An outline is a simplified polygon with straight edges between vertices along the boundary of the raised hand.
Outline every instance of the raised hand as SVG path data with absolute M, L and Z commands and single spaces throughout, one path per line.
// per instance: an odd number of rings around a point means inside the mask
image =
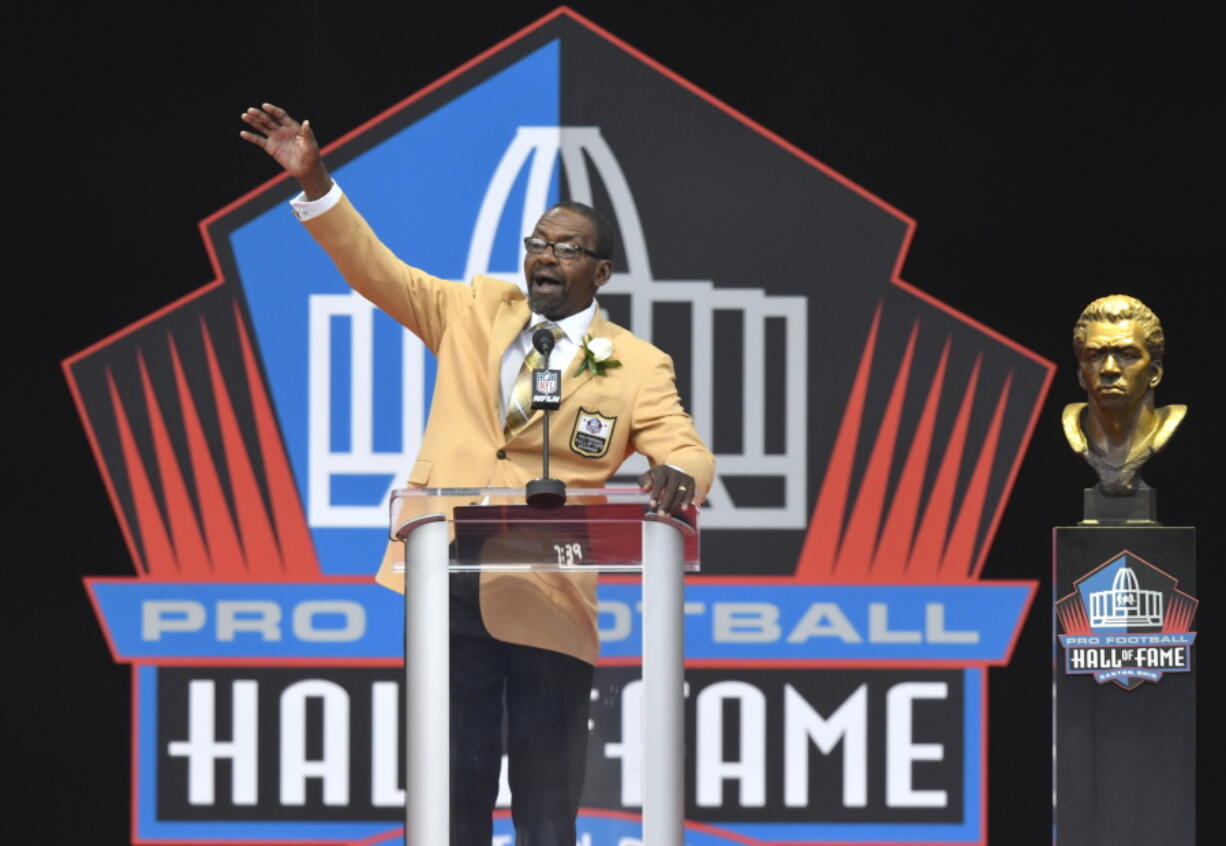
M 239 133 L 242 138 L 260 147 L 288 172 L 300 182 L 309 199 L 317 199 L 327 193 L 332 182 L 323 163 L 318 144 L 308 121 L 300 124 L 283 109 L 270 103 L 263 103 L 261 108 L 249 107 L 240 117 L 253 131 L 244 130 Z

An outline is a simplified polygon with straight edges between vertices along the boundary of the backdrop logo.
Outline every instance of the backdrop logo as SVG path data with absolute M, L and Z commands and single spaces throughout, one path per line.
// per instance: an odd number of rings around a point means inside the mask
M 548 205 L 564 197 L 592 203 L 611 217 L 622 249 L 600 303 L 612 318 L 671 354 L 685 402 L 719 462 L 705 517 L 704 574 L 687 586 L 687 813 L 690 843 L 901 842 L 981 843 L 985 834 L 986 667 L 1006 664 L 1035 583 L 981 583 L 982 565 L 1053 368 L 1046 362 L 906 284 L 897 276 L 915 224 L 903 214 L 573 13 L 560 9 L 343 138 L 327 154 L 338 181 L 393 252 L 447 279 L 486 273 L 519 282 L 523 235 Z M 86 580 L 116 660 L 134 665 L 133 840 L 383 842 L 397 839 L 403 799 L 400 599 L 370 581 L 385 542 L 386 496 L 411 467 L 428 413 L 436 366 L 422 344 L 349 290 L 284 205 L 294 188 L 279 178 L 203 222 L 218 281 L 68 360 L 65 367 L 135 563 L 136 579 Z M 641 807 L 638 586 L 612 578 L 599 590 L 601 644 L 581 831 L 594 846 L 635 836 Z
M 1056 615 L 1065 634 L 1058 636 L 1065 653 L 1065 673 L 1090 674 L 1101 684 L 1112 682 L 1129 691 L 1146 682 L 1157 683 L 1166 672 L 1191 672 L 1194 633 L 1189 629 L 1199 601 L 1178 589 L 1176 579 L 1126 550 L 1074 582 L 1075 590 L 1056 603 Z

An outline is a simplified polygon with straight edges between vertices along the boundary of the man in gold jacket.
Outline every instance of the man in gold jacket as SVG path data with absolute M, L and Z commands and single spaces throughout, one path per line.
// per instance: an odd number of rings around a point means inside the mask
M 545 324 L 558 338 L 550 366 L 562 371 L 561 407 L 550 419 L 551 472 L 571 487 L 600 487 L 633 451 L 646 455 L 653 467 L 638 480 L 660 511 L 675 511 L 702 500 L 713 478 L 714 461 L 679 402 L 670 357 L 600 316 L 593 295 L 612 276 L 612 234 L 600 215 L 579 203 L 563 203 L 546 211 L 525 243 L 526 294 L 513 284 L 480 275 L 469 284 L 440 280 L 399 260 L 375 235 L 328 175 L 310 127 L 268 103 L 244 112 L 244 138 L 261 147 L 302 184 L 294 210 L 354 289 L 421 338 L 439 361 L 435 390 L 421 450 L 407 481 L 418 487 L 521 487 L 539 474 L 542 437 L 541 413 L 518 409 L 515 388 L 535 330 Z M 479 581 L 452 578 L 452 846 L 489 845 L 501 757 L 501 724 L 505 697 L 512 811 L 518 846 L 572 846 L 585 765 L 589 692 L 597 653 L 595 578 L 592 574 L 484 574 Z M 394 566 L 403 556 L 400 544 L 392 544 L 376 578 L 380 583 L 403 592 L 403 576 Z M 621 366 L 577 371 L 586 354 L 587 338 L 592 349 L 604 348 Z

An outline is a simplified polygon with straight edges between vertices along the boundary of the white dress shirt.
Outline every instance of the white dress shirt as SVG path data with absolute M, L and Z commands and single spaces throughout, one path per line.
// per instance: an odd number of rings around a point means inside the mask
M 564 332 L 563 336 L 557 341 L 549 359 L 549 368 L 562 371 L 564 380 L 568 366 L 573 362 L 586 335 L 596 312 L 597 305 L 594 299 L 585 310 L 553 322 Z M 550 321 L 541 315 L 532 313 L 528 326 L 514 340 L 503 355 L 500 372 L 503 410 L 507 409 L 514 386 L 525 358 L 533 348 L 532 335 L 537 328 Z
M 299 220 L 304 222 L 321 215 L 333 208 L 343 195 L 338 183 L 334 179 L 332 185 L 326 194 L 315 200 L 307 200 L 305 192 L 301 192 L 289 201 L 295 215 Z

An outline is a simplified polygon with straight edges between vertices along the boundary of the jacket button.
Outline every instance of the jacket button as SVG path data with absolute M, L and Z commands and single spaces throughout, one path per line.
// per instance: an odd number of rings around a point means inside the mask
M 499 449 L 496 453 L 496 457 L 501 460 L 507 459 L 507 452 L 503 449 Z

